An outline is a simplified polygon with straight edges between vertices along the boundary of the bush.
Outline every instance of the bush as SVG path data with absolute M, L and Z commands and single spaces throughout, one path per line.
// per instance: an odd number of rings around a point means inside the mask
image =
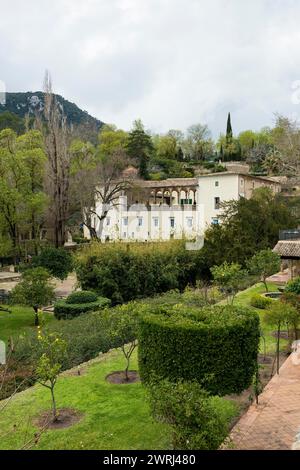
M 150 385 L 149 392 L 151 409 L 153 417 L 158 421 L 171 425 L 173 432 L 173 448 L 180 450 L 216 450 L 224 440 L 228 433 L 230 421 L 235 414 L 236 410 L 233 404 L 218 397 L 210 397 L 207 392 L 203 390 L 198 382 L 184 382 L 172 383 L 165 380 Z
M 98 301 L 97 300 L 97 296 L 94 292 L 90 291 L 77 291 L 72 293 L 67 297 L 66 302 L 68 304 L 81 304 Z
M 147 297 L 174 289 L 182 290 L 189 284 L 194 284 L 197 276 L 197 253 L 185 250 L 185 243 L 180 241 L 158 243 L 136 243 L 132 244 L 116 243 L 105 244 L 96 242 L 84 247 L 77 256 L 76 265 L 77 276 L 82 288 L 86 290 L 94 290 L 100 295 L 111 299 L 113 304 L 123 303 L 134 299 Z
M 202 384 L 204 388 L 216 395 L 224 395 L 230 393 L 240 393 L 250 385 L 256 364 L 259 341 L 259 317 L 254 311 L 238 306 L 217 306 L 198 309 L 189 306 L 177 305 L 170 307 L 150 307 L 144 306 L 141 310 L 138 338 L 139 342 L 139 367 L 142 380 L 147 383 L 151 380 L 153 373 L 158 377 L 176 381 L 182 379 L 186 381 L 196 380 Z
M 300 295 L 300 277 L 297 277 L 297 278 L 288 282 L 286 287 L 285 292 L 289 292 L 294 293 Z
M 265 309 L 269 307 L 272 303 L 272 299 L 261 295 L 260 294 L 256 294 L 252 296 L 250 302 L 251 306 L 260 309 Z
M 109 299 L 101 297 L 96 296 L 96 300 L 84 303 L 80 301 L 76 303 L 70 303 L 69 299 L 57 301 L 54 305 L 54 314 L 57 319 L 66 319 L 74 317 L 90 311 L 94 311 L 110 306 L 111 303 Z
M 43 249 L 41 253 L 37 256 L 33 257 L 31 265 L 32 267 L 36 267 L 40 266 L 48 270 L 52 276 L 58 278 L 62 280 L 66 279 L 68 275 L 73 269 L 73 264 L 72 255 L 68 252 L 62 248 L 47 247 Z M 31 266 L 28 264 L 27 268 Z
M 97 312 L 85 313 L 71 320 L 66 320 L 62 319 L 59 323 L 51 323 L 43 328 L 46 334 L 50 333 L 57 334 L 67 343 L 67 356 L 63 358 L 62 365 L 63 370 L 69 369 L 95 357 L 100 353 L 104 353 L 113 348 L 122 346 L 124 341 L 127 343 L 133 340 L 132 332 L 128 330 L 128 336 L 121 338 L 115 335 L 115 332 L 123 314 L 129 314 L 138 307 L 134 302 L 123 306 L 112 308 L 107 308 Z M 34 368 L 40 355 L 40 348 L 36 333 L 33 331 L 29 331 L 16 343 L 13 358 L 16 363 L 28 368 Z

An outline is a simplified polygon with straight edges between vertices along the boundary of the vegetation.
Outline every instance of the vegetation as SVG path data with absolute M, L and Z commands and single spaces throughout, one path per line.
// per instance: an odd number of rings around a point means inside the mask
M 297 278 L 288 282 L 286 287 L 285 292 L 289 293 L 293 293 L 299 295 L 300 295 L 300 277 L 297 277 Z
M 33 258 L 30 267 L 42 267 L 46 269 L 52 276 L 63 280 L 67 278 L 68 274 L 72 271 L 73 267 L 72 255 L 63 248 L 47 247 L 42 249 L 41 253 Z
M 23 273 L 22 279 L 13 290 L 11 294 L 11 301 L 16 304 L 27 305 L 32 307 L 34 311 L 35 326 L 39 325 L 39 320 L 38 309 L 44 306 L 46 306 L 53 301 L 55 297 L 54 288 L 50 281 L 51 277 L 46 269 L 39 267 L 28 270 Z
M 38 383 L 50 390 L 52 403 L 52 418 L 53 422 L 58 421 L 58 414 L 55 395 L 55 387 L 57 383 L 58 377 L 62 367 L 61 362 L 66 352 L 66 343 L 59 336 L 51 334 L 45 334 L 39 329 L 38 337 L 41 347 L 41 355 L 38 362 L 36 370 L 36 376 Z
M 150 381 L 153 374 L 161 378 L 166 378 L 172 381 L 182 379 L 186 381 L 197 380 L 207 390 L 214 394 L 223 395 L 230 393 L 239 393 L 248 387 L 251 383 L 257 357 L 259 338 L 259 319 L 255 313 L 242 307 L 224 306 L 205 307 L 201 309 L 178 305 L 172 307 L 158 307 L 150 309 L 146 305 L 142 311 L 138 334 L 139 342 L 139 369 L 142 380 L 146 383 Z
M 271 249 L 267 249 L 259 252 L 253 256 L 250 260 L 248 264 L 249 269 L 252 273 L 260 275 L 261 279 L 265 287 L 266 291 L 268 291 L 268 286 L 266 281 L 267 277 L 268 277 L 275 273 L 279 271 L 280 267 L 280 256 L 276 253 L 274 253 Z
M 272 299 L 259 294 L 256 294 L 251 297 L 250 305 L 254 307 L 262 310 L 268 308 L 273 301 Z
M 212 397 L 205 391 L 201 387 L 199 383 L 195 382 L 186 382 L 180 381 L 176 383 L 169 382 L 168 380 L 163 380 L 156 383 L 152 383 L 148 386 L 152 415 L 159 422 L 170 424 L 172 431 L 172 443 L 174 449 L 185 450 L 217 450 L 227 435 L 231 418 L 235 415 L 236 411 L 234 404 L 219 397 Z
M 214 266 L 211 270 L 213 277 L 215 283 L 219 288 L 226 296 L 228 300 L 228 302 L 233 303 L 235 296 L 239 290 L 243 279 L 246 275 L 245 271 L 242 270 L 240 264 L 234 263 L 228 264 L 226 261 L 219 266 Z
M 85 450 L 108 450 L 169 449 L 171 445 L 171 434 L 168 425 L 155 423 L 151 416 L 145 390 L 141 383 L 126 384 L 126 390 L 121 386 L 110 384 L 105 377 L 113 370 L 122 370 L 124 360 L 122 352 L 114 350 L 98 358 L 90 364 L 81 364 L 82 372 L 79 376 L 76 369 L 60 377 L 56 386 L 56 393 L 59 398 L 59 407 L 64 408 L 72 408 L 82 414 L 82 419 L 71 427 L 58 430 L 48 430 L 40 435 L 37 444 L 34 444 L 34 434 L 40 434 L 40 430 L 35 423 L 37 418 L 49 408 L 49 393 L 41 385 L 36 385 L 25 392 L 17 394 L 3 411 L 0 416 L 0 449 L 20 449 L 24 444 L 24 434 L 32 440 L 34 448 L 38 449 L 65 450 L 70 449 Z M 137 367 L 136 353 L 133 353 L 132 366 Z
M 172 241 L 163 243 L 131 244 L 117 243 L 106 245 L 98 243 L 93 243 L 83 248 L 77 256 L 76 265 L 77 276 L 82 288 L 94 290 L 100 295 L 111 299 L 113 304 L 123 303 L 133 299 L 149 296 L 177 288 L 182 290 L 189 284 L 195 283 L 197 272 L 197 253 L 192 251 L 186 251 L 184 241 Z
M 269 308 L 266 312 L 264 319 L 266 323 L 276 327 L 277 331 L 276 338 L 276 342 L 277 374 L 279 374 L 280 360 L 279 362 L 280 344 L 280 334 L 283 324 L 288 325 L 289 323 L 293 323 L 298 320 L 299 322 L 299 315 L 296 309 L 291 305 L 278 301 L 272 303 Z
M 93 311 L 97 311 L 110 306 L 111 303 L 109 299 L 103 297 L 99 297 L 95 294 L 91 292 L 86 292 L 78 293 L 80 292 L 71 294 L 66 300 L 61 300 L 57 301 L 54 305 L 54 314 L 57 319 L 69 319 L 75 317 L 84 313 Z

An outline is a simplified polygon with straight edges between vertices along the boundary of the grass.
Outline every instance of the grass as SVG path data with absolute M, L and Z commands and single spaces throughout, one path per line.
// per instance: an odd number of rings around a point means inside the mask
M 274 354 L 276 350 L 276 339 L 272 334 L 276 329 L 275 325 L 274 327 L 268 325 L 264 322 L 265 310 L 255 308 L 254 310 L 259 314 L 261 327 L 265 338 L 266 346 L 266 354 Z M 261 294 L 265 292 L 265 288 L 262 283 L 258 283 L 245 290 L 238 293 L 234 301 L 234 305 L 239 305 L 249 307 L 253 309 L 250 304 L 252 296 L 256 294 Z M 287 340 L 283 339 L 280 339 L 280 350 L 285 352 L 287 344 Z M 268 283 L 268 287 L 269 291 L 278 292 L 278 287 L 276 284 Z M 260 346 L 260 352 L 263 353 L 264 351 L 264 346 L 263 339 L 261 339 Z
M 90 364 L 81 376 L 65 374 L 59 378 L 56 391 L 58 407 L 71 407 L 85 414 L 81 421 L 66 429 L 50 430 L 42 433 L 40 440 L 34 448 L 51 450 L 58 449 L 124 450 L 155 449 L 171 449 L 171 431 L 168 425 L 155 422 L 151 417 L 144 387 L 139 383 L 124 385 L 117 385 L 109 384 L 105 379 L 106 375 L 113 371 L 124 369 L 124 358 L 120 350 L 114 350 L 100 357 L 99 361 Z M 50 408 L 50 392 L 40 385 L 36 385 L 16 395 L 0 415 L 0 449 L 20 449 L 38 430 L 33 423 L 34 419 Z M 237 406 L 230 401 L 215 397 L 215 405 L 228 423 L 237 413 Z M 130 369 L 137 369 L 137 356 L 135 351 Z
M 16 338 L 26 331 L 26 330 L 34 328 L 34 314 L 33 309 L 29 307 L 17 306 L 7 306 L 11 311 L 11 313 L 0 311 L 0 340 L 7 342 L 10 337 Z M 53 321 L 57 321 L 54 316 L 50 313 L 44 313 L 44 319 L 46 323 L 48 323 Z

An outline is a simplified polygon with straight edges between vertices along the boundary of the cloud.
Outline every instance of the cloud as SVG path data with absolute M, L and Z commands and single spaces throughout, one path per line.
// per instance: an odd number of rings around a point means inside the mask
M 138 116 L 154 131 L 162 132 L 172 128 L 184 129 L 194 122 L 207 122 L 215 135 L 224 130 L 227 112 L 231 111 L 234 130 L 238 131 L 272 124 L 274 112 L 297 116 L 299 107 L 292 100 L 292 83 L 300 78 L 299 32 L 300 4 L 295 0 L 253 0 L 247 3 L 236 0 L 101 0 L 54 0 L 50 2 L 33 0 L 28 3 L 18 0 L 12 0 L 1 5 L 0 39 L 0 80 L 5 81 L 8 91 L 40 90 L 45 69 L 51 70 L 55 90 L 105 122 L 113 122 L 127 130 Z

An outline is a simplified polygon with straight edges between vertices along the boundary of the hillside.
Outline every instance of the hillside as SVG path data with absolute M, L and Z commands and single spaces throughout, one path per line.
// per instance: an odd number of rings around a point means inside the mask
M 43 111 L 44 103 L 44 93 L 39 91 L 35 92 L 30 92 L 6 93 L 6 105 L 0 105 L 0 115 L 6 112 L 12 113 L 20 118 L 24 118 L 25 115 L 34 116 L 37 112 L 40 113 Z M 54 95 L 62 107 L 69 123 L 99 131 L 99 130 L 103 124 L 103 122 L 91 116 L 85 111 L 81 110 L 77 105 L 65 99 L 59 95 Z

